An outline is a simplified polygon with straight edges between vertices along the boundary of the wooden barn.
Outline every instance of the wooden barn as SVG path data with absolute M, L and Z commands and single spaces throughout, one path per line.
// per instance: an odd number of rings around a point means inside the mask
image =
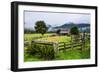
M 68 29 L 58 29 L 57 32 L 57 34 L 62 35 L 69 35 L 70 34 L 70 30 Z

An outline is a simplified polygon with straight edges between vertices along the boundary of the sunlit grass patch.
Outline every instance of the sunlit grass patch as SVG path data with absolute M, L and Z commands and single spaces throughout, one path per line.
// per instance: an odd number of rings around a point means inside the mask
M 48 33 L 43 35 L 43 36 L 40 34 L 36 34 L 38 33 L 34 34 L 24 34 L 24 40 L 27 41 L 32 41 L 34 38 L 39 37 L 43 37 L 52 35 L 52 33 Z
M 38 39 L 38 40 L 51 42 L 70 42 L 71 38 L 72 37 L 66 36 L 53 36 L 51 37 L 42 38 Z

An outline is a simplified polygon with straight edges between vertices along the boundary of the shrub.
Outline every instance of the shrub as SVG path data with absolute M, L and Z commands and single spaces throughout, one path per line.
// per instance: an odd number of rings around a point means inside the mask
M 38 56 L 45 59 L 46 60 L 50 60 L 54 59 L 54 52 L 53 45 L 49 45 L 42 43 L 34 43 L 30 44 L 27 48 L 29 49 L 27 49 L 28 53 L 35 55 L 39 55 Z

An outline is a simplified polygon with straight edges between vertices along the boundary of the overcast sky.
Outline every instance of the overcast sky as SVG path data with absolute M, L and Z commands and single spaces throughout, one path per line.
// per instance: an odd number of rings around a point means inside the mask
M 90 14 L 85 14 L 71 13 L 60 13 L 46 12 L 40 12 L 28 11 L 24 11 L 24 15 L 25 19 L 24 17 L 25 28 L 34 28 L 34 26 L 37 20 L 38 21 L 43 20 L 47 25 L 49 25 L 47 24 L 54 26 L 52 27 L 57 26 L 63 25 L 63 24 L 72 22 L 73 23 L 90 23 Z

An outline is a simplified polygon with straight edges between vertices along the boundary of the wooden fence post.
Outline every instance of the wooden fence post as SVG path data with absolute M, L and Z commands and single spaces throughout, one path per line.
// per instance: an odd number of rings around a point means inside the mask
M 82 37 L 82 52 L 85 48 L 85 41 L 86 37 L 85 36 L 85 32 L 83 32 Z
M 73 34 L 71 37 L 71 49 L 73 49 Z
M 66 43 L 64 41 L 64 47 L 63 52 L 67 51 L 66 50 Z
M 58 53 L 59 52 L 58 47 L 58 43 L 53 43 L 54 50 L 55 54 L 54 53 L 55 57 Z
M 81 51 L 83 48 L 82 44 L 83 46 L 83 42 L 82 39 L 83 41 L 82 36 L 81 34 Z

